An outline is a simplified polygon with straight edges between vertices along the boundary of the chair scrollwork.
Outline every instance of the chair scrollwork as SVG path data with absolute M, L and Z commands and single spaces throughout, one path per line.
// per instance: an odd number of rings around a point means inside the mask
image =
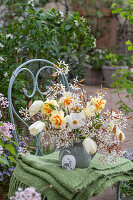
M 14 105 L 13 107 L 12 96 L 12 91 L 14 82 L 17 77 L 20 73 L 21 72 L 25 72 L 30 73 L 28 74 L 32 77 L 33 85 L 33 89 L 31 94 L 28 94 L 28 92 L 26 88 L 23 89 L 24 95 L 28 98 L 32 98 L 35 94 L 37 92 L 42 95 L 47 95 L 49 88 L 50 87 L 46 87 L 47 89 L 47 91 L 43 92 L 39 89 L 38 80 L 40 73 L 41 73 L 46 69 L 53 69 L 57 71 L 58 71 L 58 67 L 56 66 L 55 68 L 55 64 L 49 61 L 42 59 L 32 59 L 22 64 L 18 67 L 16 69 L 13 73 L 10 79 L 8 90 L 8 95 L 9 107 L 9 111 L 12 125 L 13 124 L 15 124 L 14 118 L 14 114 L 28 129 L 29 126 L 19 115 L 15 110 Z M 43 64 L 43 67 L 40 67 L 35 76 L 33 73 L 28 67 L 29 64 L 36 63 L 34 62 L 39 62 Z M 35 155 L 37 155 L 39 152 L 40 150 L 41 154 L 43 154 L 40 149 L 40 142 L 41 132 L 40 134 L 37 138 L 36 136 L 36 151 Z M 65 75 L 66 74 L 61 74 L 62 81 L 63 85 L 65 85 L 68 91 L 70 90 L 67 79 Z M 14 131 L 14 136 L 15 142 L 19 143 L 18 142 L 18 137 L 15 129 Z M 17 147 L 18 152 L 19 151 L 19 147 Z

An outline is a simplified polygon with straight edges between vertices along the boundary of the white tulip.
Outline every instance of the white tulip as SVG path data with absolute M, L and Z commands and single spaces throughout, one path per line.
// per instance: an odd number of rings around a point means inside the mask
M 97 144 L 95 143 L 96 142 L 91 139 L 92 138 L 87 138 L 85 139 L 84 139 L 83 143 L 82 143 L 85 149 L 88 154 L 91 152 L 92 154 L 96 153 L 97 149 Z
M 39 100 L 36 101 L 35 100 L 31 106 L 30 105 L 29 112 L 31 118 L 33 116 L 40 111 L 43 105 L 43 101 Z
M 45 123 L 44 123 L 40 121 L 36 121 L 36 122 L 32 124 L 29 128 L 30 134 L 34 136 L 38 134 L 42 131 L 43 131 L 44 127 L 45 127 Z
M 117 139 L 121 142 L 125 139 L 125 134 L 118 128 L 116 128 L 116 135 Z

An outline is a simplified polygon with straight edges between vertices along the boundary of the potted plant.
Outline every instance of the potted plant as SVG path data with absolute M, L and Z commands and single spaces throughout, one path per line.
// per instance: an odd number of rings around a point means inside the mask
M 111 84 L 117 80 L 117 77 L 120 77 L 120 74 L 118 73 L 116 73 L 115 77 L 111 76 L 117 71 L 115 70 L 122 70 L 120 69 L 128 70 L 128 66 L 130 62 L 128 61 L 130 60 L 122 55 L 118 55 L 114 54 L 109 53 L 111 54 L 106 55 L 106 59 L 104 65 L 102 67 L 105 83 L 108 87 L 111 87 Z
M 106 55 L 106 52 L 104 50 L 100 49 L 96 49 L 92 51 L 88 54 L 90 55 L 87 55 L 86 60 L 86 64 L 84 66 L 84 74 L 85 82 L 90 85 L 99 85 L 101 84 L 103 80 L 103 76 L 102 67 L 104 63 Z

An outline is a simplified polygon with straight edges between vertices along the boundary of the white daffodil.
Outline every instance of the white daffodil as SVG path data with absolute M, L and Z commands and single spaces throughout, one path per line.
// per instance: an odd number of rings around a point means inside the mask
M 97 149 L 97 144 L 95 143 L 96 142 L 91 139 L 92 138 L 87 138 L 85 139 L 84 139 L 83 143 L 82 143 L 85 149 L 88 154 L 91 153 L 93 154 L 96 153 Z
M 29 128 L 30 134 L 34 136 L 35 136 L 41 132 L 41 130 L 42 132 L 45 126 L 45 123 L 44 123 L 40 121 L 36 121 L 36 122 L 32 124 Z
M 63 95 L 64 96 L 60 98 L 59 103 L 61 105 L 64 107 L 67 106 L 65 107 L 72 108 L 73 104 L 73 100 L 72 95 L 70 92 L 64 92 Z
M 36 100 L 36 102 L 35 100 L 31 106 L 30 105 L 29 112 L 31 118 L 33 116 L 41 110 L 43 105 L 43 101 L 39 100 Z
M 53 124 L 52 125 L 54 128 L 59 129 L 63 128 L 66 124 L 66 122 L 64 116 L 64 112 L 60 110 L 61 111 L 54 110 L 56 111 L 53 111 L 50 118 L 49 117 L 49 121 Z
M 76 129 L 84 125 L 85 124 L 84 117 L 82 113 L 71 113 L 71 114 L 66 116 L 66 122 L 68 122 L 71 128 L 72 129 Z
M 104 100 L 100 97 L 96 98 L 94 96 L 91 100 L 91 101 L 96 108 L 97 113 L 101 113 L 101 110 L 104 109 L 106 102 L 106 100 Z
M 94 116 L 95 116 L 96 112 L 96 107 L 93 105 L 88 104 L 87 107 L 82 111 L 85 113 L 86 117 L 90 118 Z

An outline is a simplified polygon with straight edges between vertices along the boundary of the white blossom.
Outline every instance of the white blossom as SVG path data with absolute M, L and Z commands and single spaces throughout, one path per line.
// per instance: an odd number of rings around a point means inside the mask
M 75 26 L 77 26 L 78 28 L 79 24 L 77 20 L 76 20 L 74 20 Z
M 11 38 L 9 39 L 13 39 L 13 35 L 11 34 L 6 34 L 6 39 Z
M 4 77 L 8 77 L 8 73 L 6 71 L 4 74 Z
M 0 62 L 1 64 L 4 60 L 4 58 L 2 57 L 0 57 Z
M 0 47 L 3 48 L 5 46 L 1 43 L 0 42 Z
M 29 5 L 34 6 L 34 0 L 29 0 L 28 3 Z

